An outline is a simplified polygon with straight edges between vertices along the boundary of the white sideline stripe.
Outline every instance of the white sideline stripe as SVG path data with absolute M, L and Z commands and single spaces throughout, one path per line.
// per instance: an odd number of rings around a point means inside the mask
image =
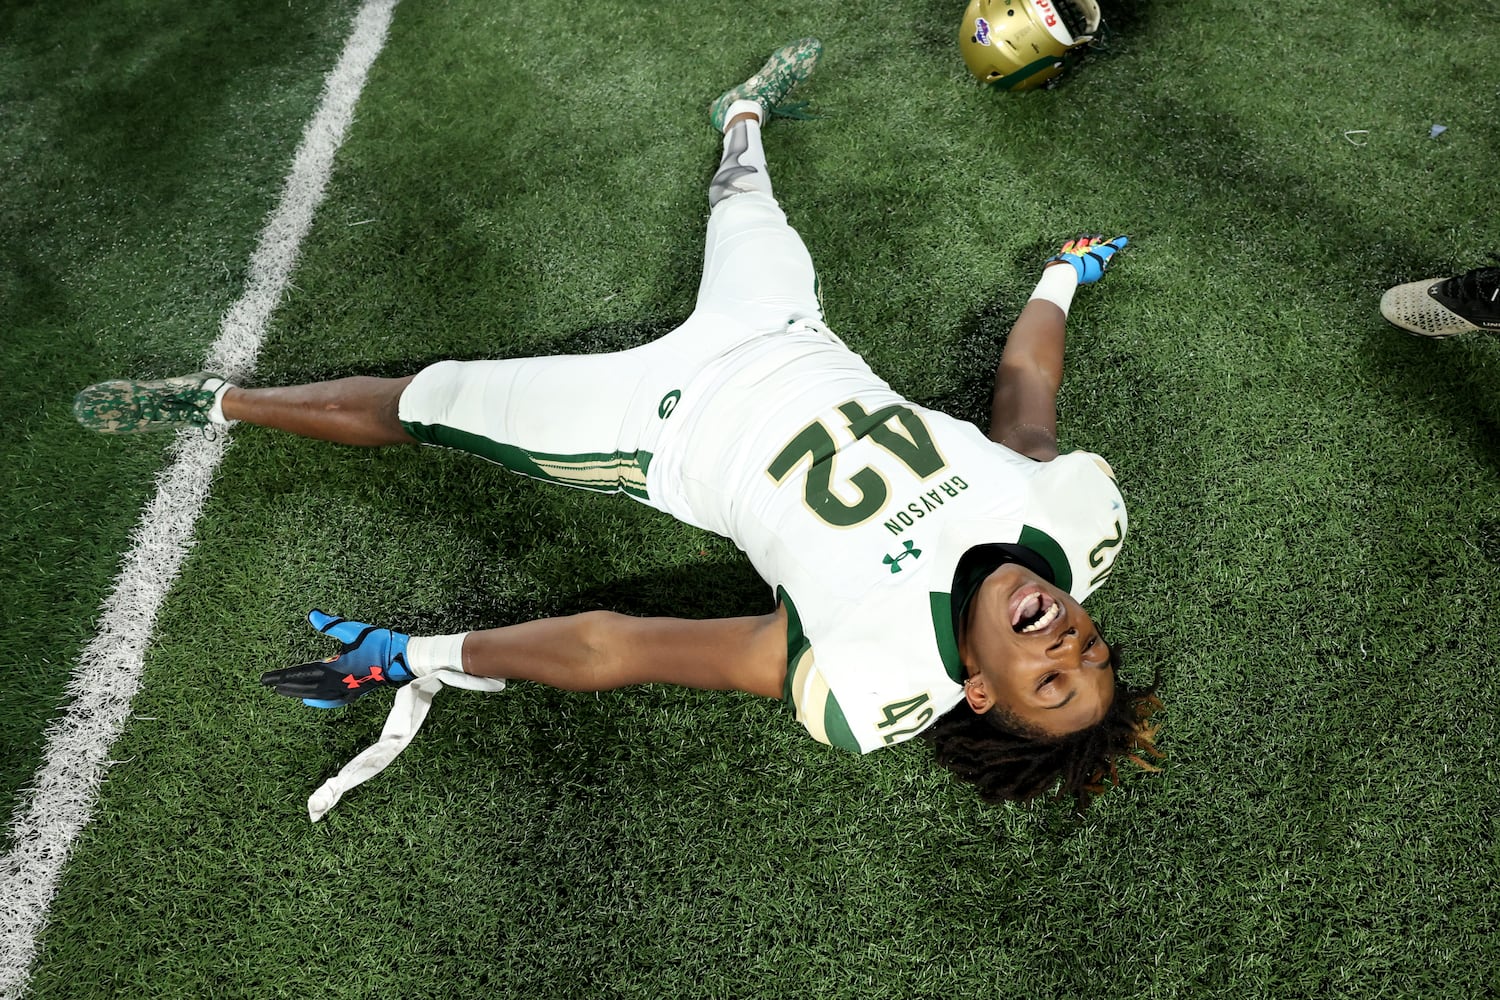
M 28 981 L 38 938 L 74 840 L 88 821 L 109 761 L 108 754 L 128 720 L 157 614 L 191 545 L 194 527 L 227 444 L 227 433 L 209 441 L 188 430 L 175 439 L 172 464 L 157 476 L 157 495 L 146 505 L 112 591 L 103 604 L 97 634 L 82 653 L 67 686 L 72 700 L 62 717 L 49 724 L 43 762 L 10 824 L 15 846 L 0 861 L 0 997 L 18 998 Z M 285 289 L 372 64 L 384 44 L 396 0 L 367 0 L 357 14 L 343 53 L 326 80 L 320 106 L 304 133 L 277 207 L 264 228 L 250 262 L 245 292 L 225 315 L 205 366 L 240 382 L 252 374 L 267 323 Z

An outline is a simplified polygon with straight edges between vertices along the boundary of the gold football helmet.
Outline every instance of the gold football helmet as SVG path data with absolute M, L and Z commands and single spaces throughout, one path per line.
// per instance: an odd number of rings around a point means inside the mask
M 983 82 L 1006 90 L 1024 90 L 1048 84 L 1094 39 L 1102 18 L 1097 0 L 971 0 L 961 23 L 959 33 L 960 50 L 969 70 Z

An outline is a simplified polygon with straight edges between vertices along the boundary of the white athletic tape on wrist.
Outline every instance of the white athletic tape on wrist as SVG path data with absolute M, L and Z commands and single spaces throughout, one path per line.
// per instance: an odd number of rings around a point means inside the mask
M 425 719 L 437 692 L 445 685 L 481 691 L 501 691 L 506 686 L 503 679 L 474 677 L 457 670 L 441 669 L 416 679 L 397 690 L 390 712 L 377 742 L 356 756 L 309 797 L 307 804 L 310 821 L 317 822 L 339 801 L 344 793 L 380 773 L 409 745 Z
M 406 654 L 407 665 L 415 676 L 422 677 L 445 669 L 463 671 L 462 648 L 467 632 L 454 634 L 434 636 L 413 636 L 409 638 Z
M 1044 299 L 1060 307 L 1066 316 L 1079 283 L 1078 273 L 1071 265 L 1059 264 L 1044 268 L 1042 276 L 1029 299 Z

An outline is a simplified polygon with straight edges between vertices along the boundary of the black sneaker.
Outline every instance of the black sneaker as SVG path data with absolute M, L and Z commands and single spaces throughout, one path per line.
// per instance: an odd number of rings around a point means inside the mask
M 1431 279 L 1399 285 L 1386 291 L 1381 299 L 1381 313 L 1387 321 L 1411 333 L 1432 338 L 1440 338 L 1478 331 L 1500 332 L 1500 267 L 1482 267 L 1445 279 Z

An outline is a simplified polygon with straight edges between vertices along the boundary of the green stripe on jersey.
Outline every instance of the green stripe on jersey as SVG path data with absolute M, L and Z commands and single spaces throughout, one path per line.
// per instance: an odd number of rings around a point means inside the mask
M 817 674 L 811 644 L 805 634 L 796 606 L 785 589 L 777 586 L 777 601 L 787 609 L 787 668 L 782 697 L 814 738 L 836 747 L 856 753 L 862 752 L 835 697 L 830 690 L 822 696 L 820 705 L 815 694 L 809 698 L 810 704 L 799 705 L 796 696 L 799 673 L 807 663 L 802 681 L 814 691 L 827 688 L 826 682 Z
M 861 749 L 850 728 L 844 715 L 831 691 L 827 696 L 823 711 L 824 730 L 830 744 L 841 749 L 860 754 Z
M 546 481 L 601 493 L 623 492 L 640 499 L 649 499 L 646 482 L 647 472 L 652 457 L 651 452 L 558 454 L 528 451 L 481 435 L 444 425 L 402 421 L 404 429 L 420 442 L 464 451 L 500 465 L 515 473 Z
M 796 606 L 785 589 L 778 585 L 776 593 L 777 603 L 786 607 L 788 616 L 787 635 L 787 668 L 783 688 L 782 700 L 795 708 L 793 696 L 793 683 L 797 665 L 801 658 L 810 648 L 810 644 L 806 638 Z

